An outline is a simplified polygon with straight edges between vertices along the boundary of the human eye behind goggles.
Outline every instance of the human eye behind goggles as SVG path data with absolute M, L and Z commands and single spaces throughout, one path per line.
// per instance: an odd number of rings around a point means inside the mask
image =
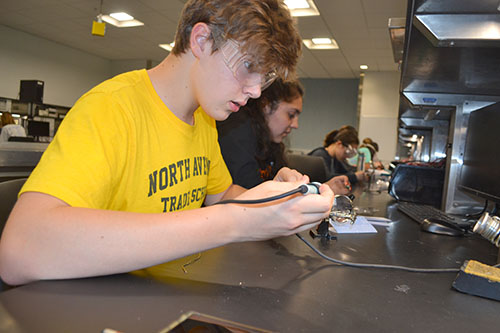
M 221 51 L 226 65 L 233 73 L 233 75 L 242 86 L 251 86 L 260 85 L 262 91 L 266 88 L 274 81 L 277 76 L 276 72 L 272 70 L 264 74 L 260 70 L 259 66 L 252 60 L 250 55 L 246 53 L 241 53 L 239 45 L 236 41 L 229 39 L 221 46 Z

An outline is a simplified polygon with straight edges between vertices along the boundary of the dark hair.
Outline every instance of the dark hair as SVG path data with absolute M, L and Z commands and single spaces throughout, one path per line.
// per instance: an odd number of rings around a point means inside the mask
M 248 113 L 252 123 L 253 128 L 257 137 L 257 142 L 258 152 L 255 157 L 263 169 L 269 161 L 274 161 L 277 166 L 286 166 L 286 160 L 284 152 L 285 148 L 283 143 L 277 143 L 273 142 L 265 114 L 266 107 L 270 107 L 270 113 L 274 113 L 281 102 L 291 102 L 297 98 L 304 96 L 304 89 L 298 80 L 285 82 L 278 78 L 272 85 L 262 92 L 261 98 L 249 100 L 248 104 L 239 111 Z
M 334 130 L 328 133 L 325 138 L 324 141 L 324 147 L 327 147 L 334 143 L 338 141 L 345 145 L 353 144 L 357 145 L 359 144 L 359 140 L 357 135 L 357 131 L 354 131 L 348 128 L 343 127 L 345 128 L 343 128 L 339 130 Z
M 346 130 L 352 131 L 357 137 L 358 135 L 357 129 L 350 125 L 344 125 L 338 129 L 339 131 Z

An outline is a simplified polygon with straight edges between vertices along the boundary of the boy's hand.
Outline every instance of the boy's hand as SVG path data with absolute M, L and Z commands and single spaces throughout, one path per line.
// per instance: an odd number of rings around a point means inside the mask
M 237 205 L 238 209 L 245 210 L 245 215 L 250 217 L 243 219 L 247 222 L 239 221 L 238 226 L 239 240 L 261 240 L 290 235 L 299 232 L 307 230 L 315 226 L 324 218 L 328 217 L 333 203 L 334 195 L 332 191 L 328 185 L 322 184 L 320 187 L 320 194 L 313 194 L 303 195 L 299 193 L 282 199 L 265 203 L 253 205 Z M 290 191 L 305 183 L 303 182 L 285 182 L 267 181 L 247 191 L 236 199 L 253 199 L 269 197 Z

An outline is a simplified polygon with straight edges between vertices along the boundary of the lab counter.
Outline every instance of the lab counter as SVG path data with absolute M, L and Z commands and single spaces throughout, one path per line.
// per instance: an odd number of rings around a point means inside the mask
M 48 145 L 48 143 L 31 142 L 2 142 L 0 145 L 0 182 L 11 179 L 28 177 L 31 172 L 37 164 Z
M 203 252 L 199 258 L 195 255 L 175 261 L 162 270 L 162 276 L 145 274 L 124 274 L 102 277 L 55 281 L 42 281 L 0 292 L 0 332 L 101 332 L 105 327 L 124 332 L 158 332 L 185 313 L 193 311 L 273 331 L 284 332 L 482 332 L 497 328 L 500 302 L 461 293 L 451 288 L 457 273 L 415 273 L 392 269 L 357 268 L 337 265 L 322 259 L 294 235 L 266 241 L 232 244 Z M 459 268 L 464 260 L 473 259 L 491 265 L 496 263 L 498 249 L 480 236 L 452 237 L 421 232 L 418 224 L 399 212 L 388 194 L 364 193 L 354 201 L 361 211 L 389 217 L 394 222 L 389 226 L 375 226 L 377 233 L 365 234 L 339 234 L 336 240 L 312 239 L 307 231 L 300 234 L 326 255 L 346 261 L 407 266 L 425 268 Z M 204 236 L 201 229 L 199 234 L 192 235 L 193 239 Z

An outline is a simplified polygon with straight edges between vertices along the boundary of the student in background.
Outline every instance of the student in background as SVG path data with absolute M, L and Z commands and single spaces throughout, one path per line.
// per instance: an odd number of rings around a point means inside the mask
M 359 146 L 357 154 L 351 158 L 347 158 L 347 163 L 352 166 L 359 167 L 359 161 L 360 155 L 363 155 L 364 165 L 364 170 L 372 169 L 384 169 L 383 165 L 379 159 L 377 155 L 378 151 L 378 144 L 370 138 L 365 138 L 360 146 Z
M 379 169 L 384 169 L 383 165 L 378 157 L 379 147 L 377 143 L 375 142 L 370 138 L 364 138 L 360 147 L 360 148 L 364 148 L 368 150 L 370 155 L 370 161 L 367 162 L 371 163 L 372 168 Z
M 351 185 L 355 185 L 359 182 L 366 180 L 366 176 L 364 171 L 360 171 L 352 172 L 347 169 L 345 165 L 347 158 L 354 156 L 358 147 L 359 141 L 355 131 L 353 131 L 348 128 L 342 128 L 344 129 L 332 131 L 326 135 L 323 147 L 319 147 L 310 152 L 309 155 L 318 156 L 323 157 L 329 173 L 329 177 L 334 177 L 340 175 L 346 175 Z
M 10 137 L 26 137 L 26 133 L 25 129 L 21 126 L 15 123 L 15 122 L 10 112 L 3 112 L 1 118 L 1 125 L 0 142 L 4 142 L 8 141 Z
M 264 198 L 289 191 L 308 181 L 307 177 L 295 174 L 283 167 L 275 178 L 289 182 L 269 181 L 247 191 L 233 183 L 218 146 L 215 120 L 223 120 L 246 104 L 250 98 L 258 98 L 263 90 L 275 79 L 293 75 L 300 53 L 301 41 L 287 7 L 280 0 L 190 0 L 185 4 L 178 27 L 173 51 L 155 68 L 122 74 L 99 85 L 79 99 L 64 119 L 56 135 L 23 188 L 7 222 L 0 241 L 0 274 L 5 283 L 16 285 L 42 279 L 62 279 L 122 273 L 153 266 L 229 243 L 260 240 L 293 234 L 312 228 L 329 214 L 333 201 L 333 193 L 327 185 L 320 186 L 320 194 L 298 195 L 254 207 L 236 204 L 214 205 L 219 201 L 230 198 L 247 199 Z
M 252 100 L 237 113 L 233 114 L 227 119 L 217 124 L 220 145 L 222 154 L 230 172 L 234 183 L 246 188 L 251 188 L 267 180 L 273 179 L 279 170 L 286 165 L 285 147 L 282 141 L 292 130 L 298 128 L 298 118 L 302 111 L 303 89 L 298 81 L 285 82 L 277 80 L 263 92 L 260 98 Z
M 222 154 L 230 172 L 234 183 L 246 188 L 251 188 L 267 180 L 273 179 L 281 168 L 287 165 L 283 140 L 292 130 L 298 128 L 299 115 L 302 111 L 304 92 L 303 88 L 298 80 L 285 82 L 278 79 L 267 89 L 263 92 L 260 98 L 251 101 L 239 112 L 231 115 L 227 120 L 217 123 L 219 138 Z M 345 186 L 348 181 L 346 176 L 340 176 L 326 182 L 336 194 L 347 194 L 349 190 Z

